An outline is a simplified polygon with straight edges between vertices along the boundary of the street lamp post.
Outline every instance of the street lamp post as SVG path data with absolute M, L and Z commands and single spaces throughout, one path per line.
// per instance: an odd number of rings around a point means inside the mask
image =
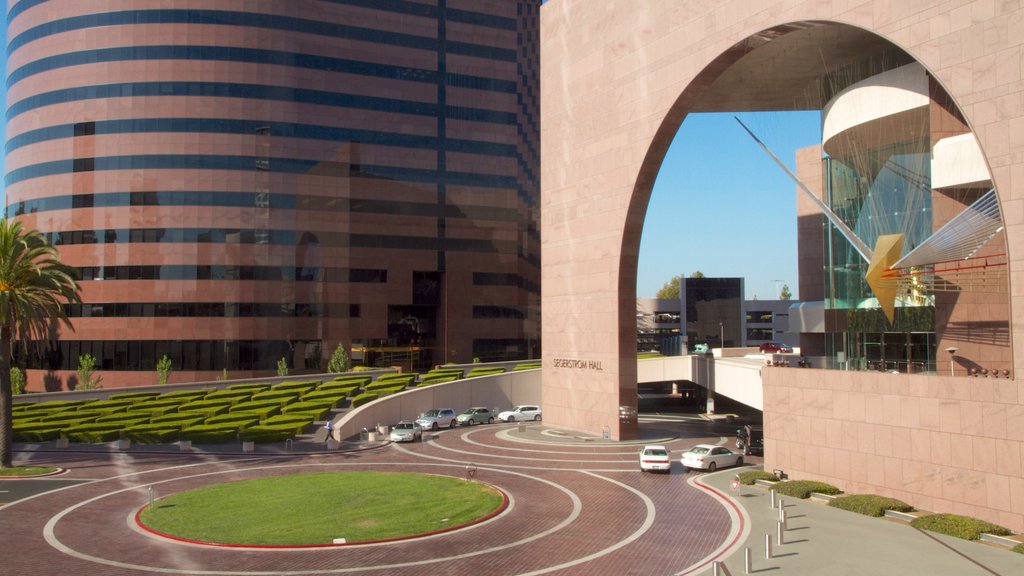
M 724 335 L 724 325 L 721 321 L 719 324 L 720 328 L 720 339 L 721 347 L 724 351 L 725 346 Z
M 954 357 L 959 348 L 956 347 L 949 347 L 944 350 L 950 354 L 950 375 L 954 377 Z

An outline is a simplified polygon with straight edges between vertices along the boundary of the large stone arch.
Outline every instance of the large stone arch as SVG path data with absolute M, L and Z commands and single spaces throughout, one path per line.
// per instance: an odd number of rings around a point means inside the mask
M 736 0 L 710 3 L 651 2 L 639 4 L 600 0 L 554 0 L 542 8 L 542 145 L 543 337 L 545 418 L 549 423 L 596 433 L 609 425 L 613 438 L 629 437 L 633 431 L 618 425 L 617 407 L 635 403 L 635 271 L 640 235 L 650 190 L 668 145 L 688 111 L 707 109 L 709 94 L 717 98 L 723 110 L 754 109 L 778 106 L 778 98 L 797 98 L 784 94 L 749 94 L 742 91 L 756 84 L 730 74 L 730 67 L 746 55 L 831 24 L 842 24 L 850 36 L 829 36 L 829 46 L 847 41 L 856 50 L 858 30 L 896 45 L 923 65 L 959 104 L 985 155 L 999 194 L 1006 228 L 1011 284 L 1011 336 L 1024 320 L 1024 293 L 1012 290 L 1024 273 L 1019 247 L 1024 246 L 1024 189 L 1013 180 L 1024 178 L 1024 138 L 1014 126 L 1024 118 L 1021 85 L 1022 10 L 1000 12 L 1000 8 L 971 2 L 904 5 L 883 0 L 859 3 L 849 10 L 844 4 L 789 0 L 766 2 Z M 801 64 L 800 42 L 794 42 L 758 70 Z M 1014 379 L 1024 367 L 1024 349 L 1013 350 Z

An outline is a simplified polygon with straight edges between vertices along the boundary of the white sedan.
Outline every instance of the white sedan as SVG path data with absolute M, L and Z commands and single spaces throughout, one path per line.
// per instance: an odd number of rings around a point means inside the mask
M 743 466 L 743 456 L 724 447 L 707 444 L 699 444 L 684 452 L 680 460 L 685 469 L 705 469 L 713 473 L 718 467 Z
M 422 432 L 419 426 L 415 423 L 411 421 L 400 421 L 393 429 L 390 434 L 390 440 L 393 442 L 412 442 L 422 440 Z
M 540 406 L 534 405 L 523 405 L 514 407 L 512 410 L 502 412 L 498 414 L 498 419 L 504 422 L 533 421 L 537 421 L 541 420 L 541 410 Z
M 648 445 L 643 447 L 639 454 L 639 459 L 640 469 L 642 472 L 649 471 L 662 471 L 670 474 L 671 462 L 669 451 L 663 445 Z

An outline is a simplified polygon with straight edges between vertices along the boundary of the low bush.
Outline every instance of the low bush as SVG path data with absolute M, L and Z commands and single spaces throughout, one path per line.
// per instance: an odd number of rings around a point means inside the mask
M 257 393 L 252 396 L 251 401 L 255 402 L 260 401 L 277 400 L 281 404 L 287 404 L 298 399 L 301 394 L 295 390 L 271 390 L 265 392 Z
M 738 474 L 741 484 L 748 485 L 753 485 L 758 480 L 776 481 L 777 479 L 774 474 L 760 470 L 746 470 Z
M 870 516 L 879 517 L 884 516 L 886 510 L 892 510 L 902 512 L 909 512 L 914 510 L 913 506 L 899 500 L 876 495 L 849 495 L 837 497 L 829 502 L 830 506 Z
M 152 415 L 146 414 L 118 413 L 119 414 L 110 415 L 97 418 L 94 422 L 97 423 L 117 423 L 124 427 L 146 423 L 147 423 L 152 419 Z
M 139 401 L 145 399 L 152 399 L 160 395 L 156 392 L 125 392 L 111 395 L 108 399 L 111 400 L 126 400 Z
M 1010 535 L 1011 531 L 1005 528 L 976 518 L 951 514 L 935 514 L 916 518 L 911 522 L 911 526 L 920 529 L 935 532 L 968 540 L 979 540 L 981 532 L 1002 536 Z
M 207 425 L 215 425 L 234 426 L 240 430 L 260 423 L 260 417 L 256 414 L 241 412 L 234 412 L 208 418 L 204 423 Z
M 267 426 L 276 425 L 300 425 L 303 427 L 307 426 L 313 423 L 315 419 L 309 417 L 309 412 L 297 412 L 273 416 L 265 420 L 262 424 Z
M 440 368 L 438 369 L 432 370 L 424 374 L 420 379 L 421 381 L 432 377 L 440 377 L 455 376 L 458 378 L 462 378 L 465 370 L 456 368 Z
M 200 401 L 191 402 L 184 404 L 179 407 L 179 413 L 184 413 L 189 412 L 203 414 L 208 417 L 226 413 L 233 404 L 230 400 L 198 400 Z
M 157 398 L 162 399 L 182 398 L 199 399 L 204 397 L 209 393 L 213 391 L 213 389 L 199 389 L 197 390 L 194 389 L 190 390 L 179 390 L 171 391 L 160 394 Z
M 328 401 L 320 400 L 314 400 L 307 402 L 300 402 L 288 405 L 282 409 L 282 413 L 289 414 L 303 412 L 310 412 L 321 411 L 321 413 L 325 413 L 332 409 L 334 404 Z
M 297 432 L 294 425 L 276 425 L 272 426 L 266 425 L 261 425 L 249 428 L 240 432 L 239 437 L 244 441 L 252 441 L 256 443 L 264 443 L 281 442 L 293 437 Z
M 14 441 L 21 442 L 40 442 L 53 440 L 59 437 L 62 429 L 64 425 L 51 423 L 33 423 L 31 424 L 19 425 L 15 424 L 12 428 L 12 437 Z
M 130 400 L 98 400 L 80 408 L 80 410 L 87 410 L 91 412 L 99 412 L 112 413 L 123 412 L 127 410 L 137 402 Z
M 428 379 L 425 379 L 416 385 L 418 387 L 423 387 L 442 383 L 454 381 L 458 380 L 460 378 L 453 376 L 446 377 L 440 377 Z
M 416 373 L 387 373 L 379 375 L 374 382 L 397 381 L 415 380 L 419 375 Z
M 1020 544 L 1018 544 L 1011 549 L 1011 551 L 1021 554 L 1024 554 L 1024 543 Z
M 267 403 L 265 402 L 250 402 L 234 405 L 229 413 L 244 413 L 256 415 L 262 419 L 277 414 L 281 413 L 281 405 L 276 402 Z
M 99 417 L 107 414 L 103 412 L 79 411 L 70 411 L 66 412 L 60 412 L 53 414 L 43 415 L 38 419 L 42 422 L 67 422 L 80 421 L 82 422 L 94 420 Z
M 233 403 L 248 401 L 256 392 L 249 390 L 226 390 L 215 390 L 202 399 L 203 401 L 216 400 L 229 400 Z
M 471 378 L 475 377 L 492 375 L 499 374 L 506 372 L 505 368 L 495 367 L 489 367 L 487 368 L 474 368 L 465 375 L 466 378 Z
M 378 399 L 380 397 L 377 393 L 373 392 L 365 392 L 354 397 L 351 402 L 351 406 L 354 408 L 368 403 Z
M 229 425 L 208 425 L 200 424 L 184 428 L 181 433 L 182 437 L 198 444 L 216 444 L 228 442 L 234 440 L 238 437 L 238 429 Z
M 301 410 L 288 412 L 285 416 L 292 417 L 301 417 L 307 420 L 311 423 L 313 423 L 318 420 L 322 420 L 330 418 L 330 410 L 318 409 L 314 409 L 310 410 Z M 267 419 L 268 423 L 271 419 Z
M 372 377 L 368 376 L 340 376 L 323 383 L 321 387 L 325 384 L 342 383 L 358 387 L 362 387 L 368 384 L 372 381 Z
M 12 420 L 13 424 L 25 423 L 38 422 L 42 421 L 43 415 L 39 414 L 23 413 L 16 413 L 12 413 Z
M 159 424 L 163 425 L 184 427 L 202 423 L 207 418 L 203 414 L 197 413 L 175 413 L 162 416 L 155 417 L 151 420 L 151 424 Z
M 75 442 L 94 443 L 108 442 L 119 438 L 122 427 L 119 423 L 91 423 L 67 428 L 62 431 L 68 439 Z
M 167 443 L 175 441 L 180 434 L 181 428 L 177 426 L 173 426 L 166 424 L 142 424 L 144 425 L 132 426 L 124 429 L 122 433 L 122 437 L 140 444 L 156 444 Z
M 348 383 L 336 382 L 328 382 L 316 389 L 316 392 L 332 392 L 337 394 L 341 394 L 345 396 L 350 396 L 361 388 Z
M 534 363 L 527 363 L 517 364 L 513 369 L 513 371 L 517 371 L 535 369 L 541 368 L 542 366 L 540 362 Z
M 226 390 L 240 390 L 251 391 L 254 393 L 269 390 L 271 385 L 263 383 L 237 383 L 226 386 Z
M 315 388 L 321 384 L 321 381 L 317 379 L 312 380 L 298 381 L 286 381 L 280 382 L 271 386 L 271 390 L 304 390 L 308 388 Z
M 168 405 L 156 405 L 156 403 L 141 403 L 131 407 L 131 412 L 136 413 L 147 413 L 154 417 L 174 413 L 178 411 L 179 404 L 176 403 Z
M 68 400 L 62 401 L 56 400 L 52 400 L 30 405 L 26 410 L 33 411 L 52 412 L 64 411 L 76 409 L 96 400 Z
M 407 389 L 404 385 L 398 385 L 398 386 L 373 390 L 372 393 L 378 394 L 378 397 L 382 397 L 398 393 Z
M 333 390 L 319 390 L 310 392 L 301 397 L 301 401 L 304 402 L 316 400 L 322 400 L 332 402 L 332 407 L 336 406 L 342 402 L 346 398 L 346 394 Z
M 794 480 L 792 481 L 784 481 L 776 483 L 773 488 L 777 493 L 782 495 L 804 499 L 808 498 L 812 492 L 830 495 L 837 495 L 843 492 L 837 488 L 824 482 L 805 480 Z

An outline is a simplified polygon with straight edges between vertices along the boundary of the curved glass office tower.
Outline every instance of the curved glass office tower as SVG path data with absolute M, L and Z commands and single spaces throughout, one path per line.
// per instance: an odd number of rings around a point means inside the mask
M 154 366 L 165 353 L 172 359 L 176 379 L 211 377 L 226 369 L 233 378 L 264 373 L 284 357 L 292 369 L 320 370 L 338 343 L 343 343 L 358 363 L 422 368 L 436 363 L 536 357 L 539 353 L 539 163 L 538 0 L 498 1 L 462 0 L 179 1 L 137 0 L 74 2 L 20 0 L 8 11 L 7 214 L 46 234 L 81 273 L 83 303 L 67 309 L 76 331 L 56 333 L 43 357 L 26 356 L 30 389 L 66 387 L 81 354 L 95 355 L 107 386 L 155 383 Z

